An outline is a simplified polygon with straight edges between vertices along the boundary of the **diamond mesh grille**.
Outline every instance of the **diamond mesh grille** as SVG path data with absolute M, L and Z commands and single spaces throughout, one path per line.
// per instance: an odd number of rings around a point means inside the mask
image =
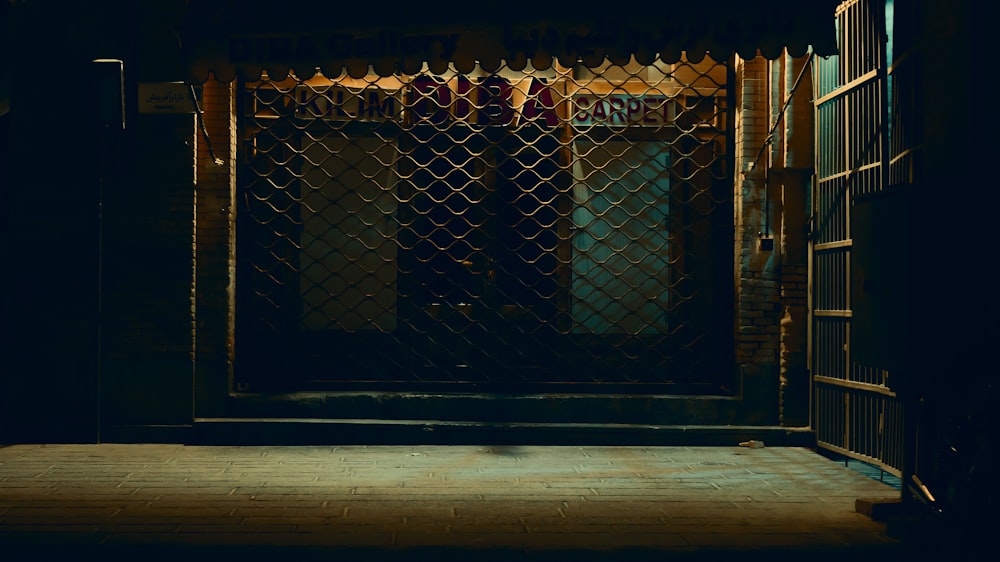
M 294 387 L 399 384 L 551 385 L 560 383 L 609 388 L 623 384 L 719 385 L 731 374 L 733 221 L 728 159 L 727 66 L 707 59 L 700 63 L 604 65 L 600 67 L 434 74 L 268 80 L 240 84 L 242 160 L 239 173 L 237 378 L 240 382 Z

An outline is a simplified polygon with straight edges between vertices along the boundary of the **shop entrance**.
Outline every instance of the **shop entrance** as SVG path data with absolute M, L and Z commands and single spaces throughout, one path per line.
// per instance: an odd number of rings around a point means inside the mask
M 263 81 L 241 85 L 243 160 L 238 179 L 242 207 L 237 214 L 237 384 L 250 389 L 369 389 L 561 391 L 724 392 L 733 377 L 731 320 L 732 204 L 728 191 L 725 66 L 706 61 L 702 66 L 614 67 L 588 74 L 570 69 L 481 75 L 439 75 Z M 724 78 L 712 88 L 696 88 L 679 77 L 719 75 Z

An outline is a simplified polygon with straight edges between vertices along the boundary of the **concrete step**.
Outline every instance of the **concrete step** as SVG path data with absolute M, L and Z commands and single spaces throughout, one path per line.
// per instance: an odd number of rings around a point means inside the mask
M 202 418 L 189 425 L 167 426 L 123 425 L 104 427 L 102 441 L 114 443 L 174 443 L 224 445 L 312 445 L 328 444 L 413 445 L 417 444 L 440 445 L 605 445 L 634 446 L 734 446 L 753 440 L 771 446 L 815 447 L 815 434 L 810 428 L 790 428 L 777 426 L 721 425 L 654 425 L 632 424 L 492 422 L 440 420 L 320 419 L 286 418 Z

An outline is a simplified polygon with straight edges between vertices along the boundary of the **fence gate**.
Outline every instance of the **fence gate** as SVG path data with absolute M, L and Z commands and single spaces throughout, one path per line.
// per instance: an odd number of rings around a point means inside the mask
M 864 233 L 852 232 L 852 205 L 881 191 L 887 187 L 888 156 L 887 145 L 888 127 L 885 8 L 884 0 L 854 0 L 841 3 L 836 14 L 841 54 L 816 60 L 815 83 L 817 147 L 816 177 L 813 196 L 813 274 L 811 358 L 814 391 L 813 414 L 819 447 L 871 463 L 899 476 L 902 462 L 902 421 L 900 404 L 889 384 L 889 371 L 862 363 L 851 348 L 852 310 L 851 267 L 854 244 L 863 244 Z
M 350 77 L 267 78 L 238 85 L 242 147 L 238 181 L 236 382 L 245 388 L 326 389 L 573 388 L 599 391 L 669 386 L 674 392 L 710 392 L 732 384 L 732 300 L 733 218 L 729 124 L 730 66 L 706 58 L 696 63 L 608 64 L 595 68 L 501 69 L 489 72 Z

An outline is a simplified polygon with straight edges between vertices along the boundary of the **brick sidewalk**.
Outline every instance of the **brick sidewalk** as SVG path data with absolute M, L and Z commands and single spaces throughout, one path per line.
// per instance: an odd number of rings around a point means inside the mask
M 465 446 L 232 447 L 104 444 L 100 445 L 17 445 L 0 448 L 0 546 L 34 558 L 39 554 L 70 555 L 93 552 L 105 557 L 221 560 L 365 559 L 395 555 L 409 559 L 610 559 L 690 556 L 699 559 L 788 559 L 829 554 L 829 560 L 861 552 L 892 561 L 900 546 L 886 536 L 884 526 L 854 511 L 856 498 L 898 497 L 898 491 L 804 448 L 678 447 L 487 447 Z

